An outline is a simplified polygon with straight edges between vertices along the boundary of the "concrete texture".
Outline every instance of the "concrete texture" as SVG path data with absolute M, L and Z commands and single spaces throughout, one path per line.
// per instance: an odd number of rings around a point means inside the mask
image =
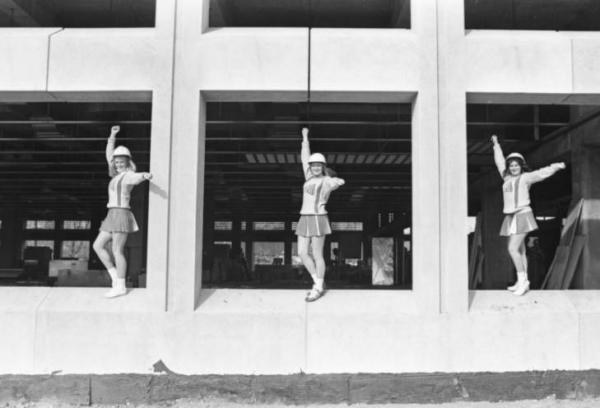
M 103 289 L 43 288 L 32 292 L 31 300 L 0 315 L 0 327 L 11 327 L 0 339 L 0 350 L 4 350 L 0 364 L 0 373 L 37 374 L 41 373 L 82 374 L 152 373 L 155 362 L 162 360 L 171 371 L 182 374 L 259 374 L 326 373 L 494 372 L 562 369 L 577 370 L 594 368 L 600 358 L 596 343 L 600 306 L 597 292 L 532 291 L 527 296 L 517 297 L 505 291 L 472 291 L 469 312 L 453 314 L 422 314 L 414 292 L 333 290 L 317 303 L 305 304 L 303 290 L 202 290 L 198 309 L 193 313 L 151 311 L 152 295 L 148 289 L 134 289 L 128 296 L 112 300 L 102 298 Z M 7 302 L 27 293 L 19 288 L 0 288 L 0 298 Z
M 597 371 L 577 372 L 545 372 L 456 374 L 348 375 L 239 376 L 120 375 L 102 376 L 0 376 L 0 405 L 11 406 L 44 402 L 53 404 L 102 406 L 113 404 L 133 405 L 148 404 L 170 404 L 188 401 L 204 405 L 234 404 L 275 406 L 280 405 L 343 404 L 347 405 L 406 404 L 418 404 L 473 403 L 477 401 L 499 402 L 508 407 L 508 401 L 527 401 L 531 404 L 540 404 L 547 400 L 559 403 L 579 401 L 588 402 L 600 396 L 600 375 Z

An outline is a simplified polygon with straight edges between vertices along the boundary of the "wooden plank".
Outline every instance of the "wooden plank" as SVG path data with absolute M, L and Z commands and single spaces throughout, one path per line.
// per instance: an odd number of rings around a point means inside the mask
M 565 223 L 562 229 L 561 236 L 560 245 L 571 246 L 577 231 L 577 228 L 579 224 L 579 220 L 581 216 L 583 205 L 583 199 L 578 201 L 578 202 L 569 213 L 565 221 Z
M 575 273 L 577 267 L 581 258 L 582 252 L 588 238 L 584 235 L 577 235 L 574 240 L 572 247 L 571 252 L 562 283 L 561 289 L 569 289 Z
M 560 289 L 561 287 L 564 275 L 564 272 L 566 268 L 571 250 L 570 246 L 559 245 L 556 251 L 555 256 L 542 285 L 542 289 Z

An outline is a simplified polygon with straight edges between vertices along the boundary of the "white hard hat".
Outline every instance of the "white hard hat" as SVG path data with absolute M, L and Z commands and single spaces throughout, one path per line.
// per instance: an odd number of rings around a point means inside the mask
M 124 146 L 120 146 L 116 147 L 112 155 L 113 159 L 116 156 L 126 156 L 130 158 L 131 158 L 131 154 L 129 150 L 129 149 Z
M 515 153 L 517 152 L 509 154 L 506 158 L 506 160 L 508 160 L 512 158 L 517 158 L 525 162 L 525 160 L 524 156 L 519 153 Z
M 309 163 L 321 163 L 326 164 L 326 160 L 323 154 L 319 153 L 313 153 L 309 158 Z

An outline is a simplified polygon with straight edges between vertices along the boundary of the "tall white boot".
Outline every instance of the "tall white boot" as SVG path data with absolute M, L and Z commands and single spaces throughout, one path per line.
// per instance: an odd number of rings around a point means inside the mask
M 112 298 L 124 295 L 127 293 L 126 282 L 124 278 L 119 278 L 115 279 L 113 288 L 104 295 L 107 298 Z

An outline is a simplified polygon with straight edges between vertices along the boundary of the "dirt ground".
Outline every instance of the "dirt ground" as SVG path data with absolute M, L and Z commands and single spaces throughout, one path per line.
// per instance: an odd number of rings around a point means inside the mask
M 462 402 L 435 404 L 399 404 L 369 405 L 357 404 L 351 406 L 353 407 L 382 408 L 600 408 L 600 399 L 592 399 L 583 401 L 567 400 L 556 400 L 552 398 L 537 401 L 529 400 L 510 402 Z M 142 404 L 92 405 L 92 407 L 103 408 L 128 408 L 132 407 L 141 408 L 239 408 L 247 406 L 258 408 L 260 407 L 271 408 L 297 407 L 318 408 L 346 408 L 350 406 L 344 404 L 340 405 L 311 405 L 301 406 L 274 404 L 272 405 L 244 405 L 229 403 L 209 403 L 201 401 L 187 400 L 180 400 L 175 402 L 155 404 Z M 72 408 L 78 406 L 47 401 L 45 402 L 12 402 L 4 405 L 0 404 L 0 408 Z

